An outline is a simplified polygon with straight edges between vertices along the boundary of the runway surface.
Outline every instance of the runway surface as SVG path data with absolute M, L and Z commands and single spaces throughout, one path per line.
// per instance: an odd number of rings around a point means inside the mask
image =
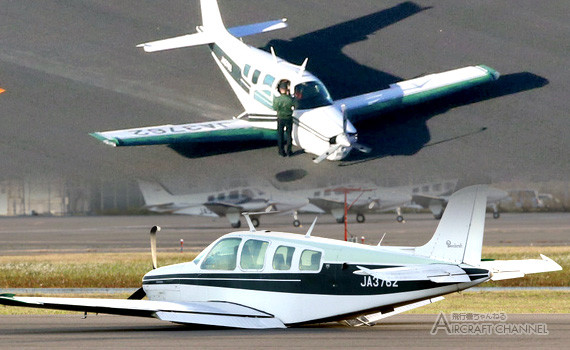
M 332 348 L 352 349 L 377 348 L 474 348 L 528 349 L 545 348 L 558 349 L 565 348 L 570 340 L 570 315 L 564 314 L 508 315 L 507 324 L 545 324 L 548 335 L 448 335 L 440 329 L 434 336 L 430 334 L 438 315 L 400 315 L 392 317 L 373 327 L 348 328 L 337 324 L 327 324 L 281 330 L 266 330 L 262 331 L 199 329 L 165 323 L 156 320 L 111 316 L 88 316 L 86 320 L 79 316 L 0 316 L 0 348 L 165 348 L 183 347 L 207 349 L 250 348 L 260 349 L 275 348 L 309 348 L 313 349 Z
M 246 39 L 253 46 L 275 48 L 278 55 L 299 64 L 309 56 L 308 69 L 324 81 L 335 98 L 381 89 L 396 81 L 473 64 L 486 64 L 503 73 L 500 81 L 429 105 L 378 117 L 378 121 L 359 126 L 361 142 L 373 147 L 373 158 L 363 162 L 313 164 L 309 155 L 303 154 L 280 160 L 274 147 L 250 150 L 201 158 L 185 157 L 165 146 L 113 149 L 88 136 L 88 132 L 130 127 L 227 119 L 243 111 L 203 46 L 147 55 L 134 46 L 140 43 L 192 32 L 201 23 L 197 1 L 78 0 L 71 3 L 52 0 L 0 0 L 0 87 L 7 91 L 0 95 L 1 143 L 0 178 L 46 176 L 57 176 L 72 180 L 119 178 L 123 179 L 146 178 L 159 179 L 176 193 L 271 181 L 279 171 L 304 168 L 309 174 L 290 187 L 301 187 L 349 179 L 376 181 L 384 185 L 408 184 L 443 178 L 459 178 L 467 182 L 568 180 L 570 139 L 569 98 L 569 46 L 568 1 L 558 0 L 544 3 L 522 0 L 515 6 L 507 2 L 475 2 L 467 0 L 351 1 L 349 8 L 343 0 L 320 2 L 292 1 L 219 1 L 227 26 L 287 17 L 290 28 Z
M 180 251 L 180 239 L 184 239 L 185 252 L 201 250 L 223 234 L 238 230 L 229 228 L 229 223 L 224 219 L 213 220 L 208 218 L 184 216 L 108 216 L 106 217 L 32 217 L 0 219 L 0 254 L 11 255 L 50 253 L 148 251 L 149 243 L 149 230 L 154 225 L 160 225 L 162 229 L 158 236 L 158 246 L 160 250 Z M 494 219 L 488 214 L 486 219 L 484 245 L 489 246 L 553 246 L 570 244 L 570 213 L 528 213 L 526 214 L 502 214 L 500 219 Z M 435 231 L 438 221 L 428 214 L 406 214 L 406 223 L 397 223 L 393 214 L 367 215 L 365 224 L 357 224 L 354 217 L 349 217 L 349 233 L 359 239 L 364 236 L 367 244 L 377 244 L 385 231 L 384 245 L 409 246 L 421 245 L 428 241 Z M 304 215 L 300 216 L 305 227 L 293 228 L 291 217 L 269 215 L 261 217 L 260 229 L 300 233 L 305 234 L 315 216 Z M 337 239 L 344 239 L 344 225 L 337 224 L 331 216 L 320 216 L 312 235 Z

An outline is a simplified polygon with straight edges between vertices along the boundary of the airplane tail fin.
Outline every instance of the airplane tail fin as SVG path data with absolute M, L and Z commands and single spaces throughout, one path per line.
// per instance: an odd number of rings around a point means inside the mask
M 453 194 L 450 198 L 446 209 L 433 237 L 424 245 L 415 248 L 415 254 L 429 257 L 435 259 L 452 263 L 466 263 L 472 265 L 477 265 L 481 262 L 481 257 L 484 229 L 486 204 L 488 187 L 483 185 L 477 185 L 464 188 Z
M 142 180 L 137 180 L 138 182 L 139 188 L 143 196 L 146 206 L 152 206 L 170 203 L 173 202 L 172 196 L 173 197 L 172 193 L 168 192 L 161 184 L 155 182 L 151 182 Z
M 242 37 L 270 31 L 287 27 L 286 19 L 276 20 L 230 28 L 226 28 L 222 19 L 217 0 L 200 0 L 202 20 L 202 26 L 197 27 L 198 32 L 193 34 L 189 34 L 167 39 L 150 42 L 137 45 L 137 47 L 143 48 L 145 52 L 152 52 L 168 50 L 178 48 L 195 46 L 214 43 L 220 41 L 221 38 Z
M 200 0 L 201 11 L 202 17 L 202 21 L 203 27 L 205 31 L 214 31 L 225 30 L 226 28 L 223 22 L 219 8 L 217 0 Z

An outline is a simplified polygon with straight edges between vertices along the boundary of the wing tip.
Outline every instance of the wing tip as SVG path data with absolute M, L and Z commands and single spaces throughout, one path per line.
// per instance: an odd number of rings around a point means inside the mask
M 92 132 L 94 133 L 89 133 L 89 135 L 109 146 L 115 147 L 119 145 L 119 141 L 117 139 L 111 138 L 111 139 L 104 136 L 101 133 L 97 132 Z

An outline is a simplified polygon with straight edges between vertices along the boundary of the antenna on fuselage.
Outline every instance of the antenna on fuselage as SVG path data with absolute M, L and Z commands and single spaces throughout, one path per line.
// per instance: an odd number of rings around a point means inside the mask
M 309 57 L 305 58 L 305 59 L 300 67 L 298 75 L 300 79 L 302 77 L 306 69 L 306 67 L 308 62 L 308 58 Z
M 242 214 L 246 219 L 248 225 L 250 229 L 250 232 L 256 232 L 255 226 L 254 225 L 249 215 L 254 213 L 242 213 Z
M 275 63 L 277 64 L 278 62 L 276 54 L 274 50 L 273 46 L 271 46 L 270 49 L 272 56 L 274 60 L 274 64 Z
M 378 244 L 377 245 L 377 246 L 381 246 L 381 244 L 386 234 L 386 232 L 384 232 Z
M 150 237 L 151 251 L 152 265 L 153 269 L 157 269 L 157 246 L 156 233 L 161 230 L 160 226 L 153 226 L 150 231 Z
M 307 232 L 305 236 L 305 238 L 310 238 L 311 236 L 311 234 L 318 218 L 319 217 L 315 217 L 315 218 L 312 224 Z

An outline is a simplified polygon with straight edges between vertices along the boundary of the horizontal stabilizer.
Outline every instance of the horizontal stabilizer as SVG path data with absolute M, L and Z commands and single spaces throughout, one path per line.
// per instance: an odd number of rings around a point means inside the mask
M 551 259 L 541 254 L 541 259 L 510 260 L 481 261 L 479 267 L 489 270 L 492 273 L 491 280 L 499 280 L 517 278 L 523 277 L 527 274 L 546 272 L 557 271 L 562 270 L 562 267 Z
M 287 19 L 283 18 L 284 19 L 270 21 L 259 23 L 229 28 L 228 30 L 233 36 L 238 37 L 243 37 L 256 34 L 267 32 L 288 27 L 287 26 Z
M 213 36 L 206 32 L 201 32 L 193 34 L 189 34 L 171 38 L 145 43 L 136 46 L 143 48 L 145 52 L 154 52 L 167 50 L 179 48 L 195 46 L 213 43 L 215 41 Z
M 427 265 L 420 265 L 400 267 L 377 269 L 373 270 L 359 266 L 357 266 L 360 270 L 353 273 L 363 275 L 369 275 L 375 278 L 386 281 L 423 281 L 428 280 L 437 283 L 451 283 L 470 282 L 471 280 L 464 270 L 455 265 L 439 264 L 431 264 Z

